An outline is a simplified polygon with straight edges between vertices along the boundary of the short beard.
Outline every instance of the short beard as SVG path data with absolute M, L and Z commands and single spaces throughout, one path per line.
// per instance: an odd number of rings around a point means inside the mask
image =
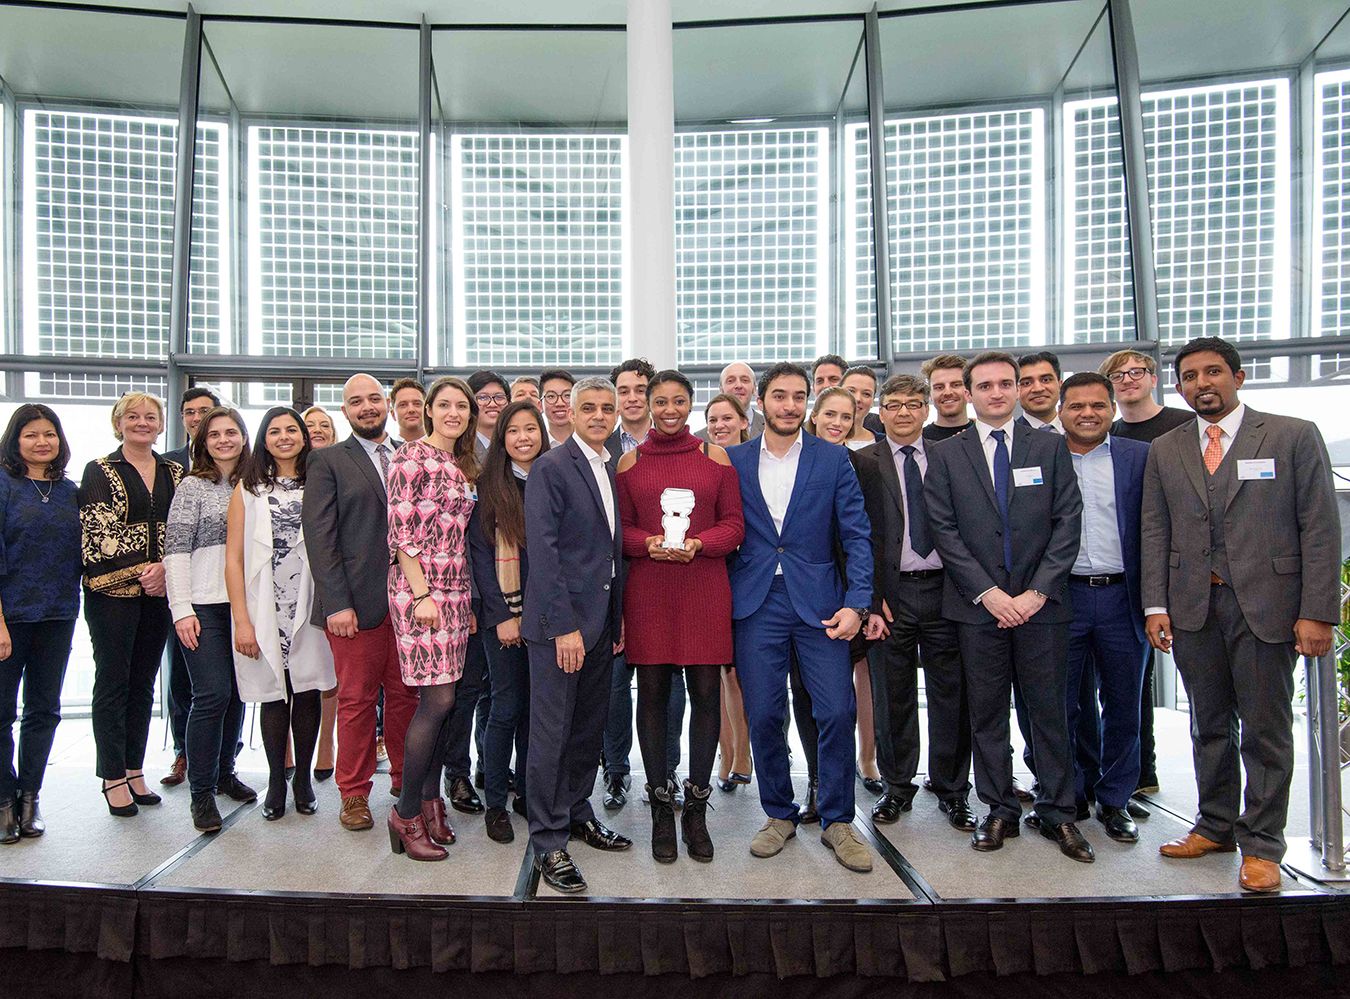
M 767 427 L 780 436 L 792 436 L 801 430 L 804 422 L 804 416 L 786 428 L 776 420 L 767 416 L 766 413 L 765 418 Z
M 385 433 L 385 425 L 382 423 L 370 428 L 364 428 L 354 423 L 351 426 L 352 431 L 355 435 L 367 440 L 378 441 Z

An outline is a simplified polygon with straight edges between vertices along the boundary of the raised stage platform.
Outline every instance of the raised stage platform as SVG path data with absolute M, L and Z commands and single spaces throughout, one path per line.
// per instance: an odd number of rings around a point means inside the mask
M 1235 854 L 1174 863 L 1157 855 L 1157 844 L 1184 831 L 1194 793 L 1183 714 L 1160 712 L 1164 786 L 1133 847 L 1110 842 L 1094 820 L 1082 825 L 1098 854 L 1095 865 L 1075 864 L 1030 830 L 993 855 L 976 854 L 924 793 L 894 826 L 873 826 L 868 816 L 872 798 L 859 786 L 857 827 L 877 849 L 876 868 L 865 876 L 842 869 L 819 841 L 819 826 L 804 827 L 779 857 L 758 861 L 748 854 L 748 841 L 763 819 L 753 787 L 714 795 L 709 822 L 718 853 L 713 863 L 655 864 L 646 848 L 650 821 L 637 796 L 604 820 L 635 839 L 633 851 L 607 855 L 576 844 L 575 854 L 593 890 L 588 897 L 560 897 L 532 877 L 521 818 L 515 844 L 499 845 L 486 838 L 481 817 L 450 813 L 460 839 L 445 862 L 421 865 L 390 853 L 382 816 L 392 802 L 385 775 L 376 778 L 374 831 L 353 834 L 337 826 L 338 794 L 331 780 L 319 785 L 320 813 L 264 822 L 259 805 L 235 806 L 219 835 L 199 836 L 188 819 L 186 785 L 166 792 L 164 803 L 128 820 L 109 817 L 87 761 L 87 722 L 66 722 L 42 798 L 50 830 L 46 837 L 0 848 L 0 981 L 25 983 L 10 995 L 299 995 L 353 988 L 401 989 L 408 979 L 440 991 L 468 974 L 495 993 L 544 995 L 690 989 L 740 996 L 772 985 L 776 994 L 924 993 L 938 982 L 959 993 L 985 991 L 996 976 L 1036 977 L 1034 987 L 1049 995 L 1088 974 L 1139 991 L 1185 992 L 1198 974 L 1229 997 L 1289 986 L 1302 995 L 1335 994 L 1350 958 L 1350 896 L 1286 872 L 1286 891 L 1265 898 L 1239 895 Z M 1306 772 L 1295 777 L 1290 840 L 1306 835 Z M 261 753 L 245 751 L 244 778 L 262 790 Z

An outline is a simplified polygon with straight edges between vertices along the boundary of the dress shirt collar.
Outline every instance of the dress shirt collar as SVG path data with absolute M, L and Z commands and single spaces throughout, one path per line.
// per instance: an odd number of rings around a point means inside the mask
M 916 458 L 927 454 L 922 433 L 918 438 L 906 445 L 898 444 L 888 436 L 886 438 L 887 443 L 894 457 L 898 460 L 902 460 L 904 456 L 901 452 L 902 447 L 910 446 L 914 448 Z
M 1245 404 L 1240 402 L 1236 408 L 1216 424 L 1212 424 L 1203 418 L 1197 418 L 1197 430 L 1201 447 L 1205 448 L 1208 444 L 1207 428 L 1212 425 L 1216 425 L 1220 427 L 1225 438 L 1231 442 L 1240 428 L 1245 412 Z
M 584 456 L 589 460 L 600 460 L 603 464 L 607 459 L 607 454 L 603 449 L 597 450 L 592 447 L 574 431 L 572 438 L 578 445 L 581 449 Z
M 476 431 L 476 436 L 478 444 L 485 450 L 489 447 L 491 443 L 490 439 L 481 433 Z
M 380 440 L 371 440 L 358 434 L 352 434 L 369 456 L 373 457 L 377 457 L 376 449 L 381 444 L 385 444 L 388 455 L 392 455 L 395 449 L 393 444 L 387 434 Z
M 1111 454 L 1111 436 L 1109 433 L 1101 443 L 1088 452 L 1084 453 L 1070 451 L 1072 457 L 1077 458 L 1091 457 L 1100 453 Z
M 510 462 L 512 473 L 515 477 L 521 480 L 527 480 L 529 474 L 527 469 L 523 468 L 517 463 L 512 461 Z
M 989 441 L 991 432 L 1001 429 L 1007 432 L 1006 442 L 1010 449 L 1016 421 L 1010 417 L 1001 427 L 997 427 L 978 419 L 974 421 L 981 445 L 986 445 Z
M 792 455 L 794 451 L 800 451 L 802 447 L 803 437 L 803 432 L 800 428 L 797 434 L 787 451 L 781 459 L 776 457 L 769 450 L 767 446 L 767 434 L 761 435 L 761 442 L 760 449 L 762 453 L 768 453 L 770 457 L 776 460 L 783 460 Z
M 1052 421 L 1044 421 L 1024 411 L 1023 415 L 1031 429 L 1036 430 L 1049 426 L 1062 435 L 1064 432 L 1060 417 L 1056 416 Z

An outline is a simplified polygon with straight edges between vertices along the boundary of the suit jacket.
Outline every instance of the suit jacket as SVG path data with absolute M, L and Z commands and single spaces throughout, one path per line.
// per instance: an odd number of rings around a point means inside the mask
M 873 612 L 881 614 L 883 598 L 893 608 L 900 604 L 900 560 L 906 521 L 903 493 L 889 442 L 883 438 L 873 445 L 853 453 L 870 525 L 874 565 Z
M 308 454 L 302 512 L 302 524 L 316 595 L 311 623 L 324 628 L 327 616 L 345 609 L 354 609 L 360 630 L 377 628 L 388 614 L 387 578 L 390 559 L 386 492 L 374 465 L 355 435 L 341 442 Z
M 616 426 L 615 430 L 606 440 L 604 448 L 607 453 L 606 463 L 617 473 L 617 464 L 623 454 L 623 450 L 620 435 L 620 429 Z
M 571 438 L 537 458 L 531 467 L 525 493 L 526 546 L 530 555 L 530 573 L 525 583 L 521 634 L 530 642 L 544 643 L 579 629 L 588 651 L 601 641 L 617 642 L 620 638 L 625 567 L 622 556 L 622 530 L 618 523 L 618 493 L 612 461 L 606 463 L 615 511 L 614 527 L 607 521 L 603 501 L 588 460 L 576 440 Z
M 190 454 L 193 444 L 190 439 L 184 446 L 164 454 L 163 457 L 168 460 L 176 462 L 182 466 L 184 476 L 190 472 Z
M 847 447 L 829 444 L 803 431 L 800 456 L 781 535 L 776 528 L 759 483 L 760 437 L 729 449 L 728 454 L 740 480 L 746 536 L 739 551 L 728 558 L 734 620 L 745 619 L 763 604 L 780 562 L 792 605 L 806 625 L 823 629 L 822 621 L 833 616 L 842 607 L 871 607 L 873 566 L 870 528 L 861 491 Z M 846 584 L 841 578 L 835 559 L 837 542 L 846 556 Z
M 1303 618 L 1332 623 L 1339 621 L 1340 530 L 1335 495 L 1325 443 L 1315 425 L 1304 420 L 1262 413 L 1248 407 L 1225 460 L 1274 459 L 1275 479 L 1235 481 L 1226 502 L 1224 526 L 1231 586 L 1251 630 L 1262 642 L 1290 643 L 1295 620 Z M 1195 420 L 1190 420 L 1153 441 L 1146 467 L 1142 508 L 1143 606 L 1167 608 L 1174 628 L 1195 632 L 1203 626 L 1209 611 L 1210 579 L 1207 479 Z
M 1141 598 L 1141 512 L 1145 468 L 1149 453 L 1149 444 L 1112 435 L 1110 439 L 1110 449 L 1113 471 L 1117 526 L 1136 638 L 1141 642 L 1146 641 Z
M 869 412 L 864 415 L 863 424 L 864 428 L 874 434 L 874 435 L 879 442 L 885 439 L 885 428 L 878 414 Z
M 1013 597 L 1032 588 L 1046 595 L 1048 601 L 1033 619 L 1039 623 L 1066 623 L 1073 619 L 1066 583 L 1080 546 L 1082 498 L 1064 437 L 1057 434 L 1033 432 L 1019 425 L 1012 436 L 1009 520 L 1012 537 L 1012 572 L 1005 571 L 1001 519 L 990 472 L 975 424 L 938 446 L 929 449 L 925 494 L 934 540 L 946 570 L 943 613 L 948 619 L 967 624 L 989 623 L 993 616 L 975 599 L 996 585 Z M 1044 484 L 1015 486 L 1015 469 L 1040 466 Z
M 747 440 L 757 437 L 762 435 L 764 427 L 764 418 L 762 414 L 758 409 L 752 408 L 750 413 L 749 426 L 747 432 Z M 706 427 L 698 432 L 694 435 L 705 442 L 710 442 L 707 432 Z

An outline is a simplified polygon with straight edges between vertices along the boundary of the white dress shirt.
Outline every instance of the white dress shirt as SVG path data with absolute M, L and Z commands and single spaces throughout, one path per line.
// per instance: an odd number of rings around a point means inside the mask
M 578 435 L 574 432 L 572 438 L 577 444 L 588 461 L 592 472 L 595 478 L 612 536 L 617 532 L 615 516 L 616 505 L 606 466 L 607 454 L 603 448 L 598 451 L 594 449 Z M 612 565 L 612 577 L 616 570 Z
M 900 571 L 907 572 L 937 569 L 943 568 L 936 546 L 927 558 L 921 557 L 915 553 L 911 545 L 908 498 L 904 472 L 905 456 L 900 449 L 905 445 L 897 444 L 888 437 L 887 442 L 891 450 L 900 486 L 902 507 L 905 512 L 900 564 Z M 921 434 L 912 444 L 915 450 L 914 458 L 922 476 L 926 477 L 927 463 L 925 443 Z
M 989 435 L 992 431 L 1001 429 L 1006 431 L 1005 445 L 1008 453 L 1010 464 L 1013 447 L 1013 440 L 1016 429 L 1016 421 L 1010 418 L 1002 427 L 993 426 L 977 419 L 974 423 L 985 456 L 987 468 L 990 477 L 989 481 L 992 488 L 994 481 L 994 458 L 997 442 Z
M 380 458 L 378 450 L 381 446 L 385 449 L 387 461 L 392 462 L 396 450 L 391 439 L 386 435 L 381 441 L 373 441 L 359 435 L 354 435 L 367 454 L 373 465 L 379 479 L 384 486 L 387 494 L 387 483 L 385 475 L 385 467 Z
M 782 458 L 775 457 L 767 448 L 767 435 L 761 438 L 758 472 L 760 487 L 775 527 L 780 536 L 797 474 L 802 445 L 802 430 L 798 434 Z M 776 569 L 775 575 L 782 575 L 781 560 Z
M 1046 422 L 1024 411 L 1023 416 L 1032 430 L 1038 430 L 1044 427 L 1049 427 L 1056 432 L 1062 435 L 1064 434 L 1063 426 L 1060 417 L 1056 416 L 1052 421 Z

